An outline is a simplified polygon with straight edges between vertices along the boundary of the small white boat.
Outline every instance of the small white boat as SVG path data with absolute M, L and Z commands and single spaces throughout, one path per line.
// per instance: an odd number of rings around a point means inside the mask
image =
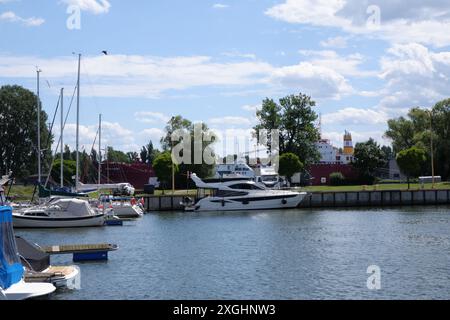
M 18 254 L 12 224 L 12 211 L 11 207 L 0 206 L 0 300 L 22 300 L 40 297 L 47 296 L 54 292 L 56 289 L 54 285 L 50 283 L 26 283 L 23 279 L 24 268 L 20 262 L 20 258 Z
M 110 209 L 113 215 L 120 218 L 140 218 L 145 214 L 143 205 L 140 201 L 138 202 L 135 198 L 123 197 L 116 197 L 109 195 L 100 196 L 100 200 L 98 201 L 98 205 L 99 209 L 108 207 L 109 211 Z
M 27 283 L 22 280 L 17 283 L 12 285 L 12 286 L 5 290 L 0 289 L 0 300 L 24 300 L 42 297 L 48 296 L 56 290 L 55 286 L 49 283 Z
M 53 198 L 43 205 L 38 206 L 21 211 L 13 212 L 13 222 L 15 228 L 62 228 L 85 227 L 89 227 L 104 226 L 105 214 L 97 209 L 92 208 L 87 200 L 74 199 L 70 198 Z
M 199 200 L 195 203 L 185 199 L 183 204 L 186 211 L 229 211 L 279 209 L 296 208 L 303 200 L 308 193 L 268 189 L 263 185 L 250 180 L 235 181 L 231 181 L 219 183 L 205 183 L 193 173 L 191 177 L 198 189 L 198 196 Z

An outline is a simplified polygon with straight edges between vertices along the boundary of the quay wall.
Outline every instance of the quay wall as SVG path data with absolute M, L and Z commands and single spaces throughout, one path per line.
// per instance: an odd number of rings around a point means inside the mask
M 443 205 L 450 204 L 450 190 L 390 190 L 388 191 L 364 191 L 342 192 L 317 192 L 309 193 L 299 207 L 302 208 L 334 208 L 357 207 L 378 207 L 401 206 L 428 205 Z M 158 211 L 180 211 L 184 209 L 181 203 L 184 196 L 180 195 L 154 196 L 144 196 L 145 204 L 145 208 L 147 212 Z

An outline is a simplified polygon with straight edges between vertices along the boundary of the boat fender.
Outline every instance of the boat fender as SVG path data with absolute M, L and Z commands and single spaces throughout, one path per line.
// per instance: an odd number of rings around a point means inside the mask
M 283 205 L 286 205 L 287 204 L 287 200 L 285 199 L 283 199 L 282 202 Z
M 132 198 L 131 201 L 131 205 L 133 206 L 137 204 L 137 202 L 135 198 Z
M 225 207 L 225 200 L 222 200 L 222 207 Z

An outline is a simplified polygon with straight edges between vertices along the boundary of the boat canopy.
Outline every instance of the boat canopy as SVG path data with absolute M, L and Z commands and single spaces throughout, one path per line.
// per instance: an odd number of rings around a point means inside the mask
M 16 237 L 17 248 L 21 258 L 23 258 L 25 266 L 27 266 L 33 270 L 31 271 L 42 272 L 50 267 L 50 255 L 45 252 L 39 247 L 35 244 L 32 244 L 20 237 Z
M 7 289 L 12 286 L 12 285 L 21 281 L 24 271 L 22 264 L 21 264 L 17 249 L 13 228 L 12 219 L 12 208 L 7 206 L 0 206 L 0 287 L 3 289 Z
M 93 213 L 89 204 L 86 200 L 74 199 L 67 198 L 67 199 L 63 198 L 61 199 L 56 199 L 55 201 L 51 202 L 51 206 L 54 206 L 59 208 L 70 213 L 71 216 L 80 217 L 88 216 L 93 214 L 91 213 Z

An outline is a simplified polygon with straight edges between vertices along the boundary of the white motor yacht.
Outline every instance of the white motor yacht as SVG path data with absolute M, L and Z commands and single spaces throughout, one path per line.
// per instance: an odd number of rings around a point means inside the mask
M 56 197 L 50 199 L 47 203 L 32 208 L 19 211 L 13 213 L 13 222 L 15 228 L 63 228 L 104 226 L 105 215 L 102 211 L 92 208 L 87 200 L 83 200 L 71 198 L 60 198 Z
M 198 200 L 195 204 L 187 199 L 183 202 L 186 211 L 229 211 L 252 210 L 279 209 L 296 208 L 303 200 L 308 193 L 268 189 L 263 185 L 250 180 L 235 181 L 231 181 L 219 183 L 204 183 L 195 173 L 191 177 L 198 189 Z

